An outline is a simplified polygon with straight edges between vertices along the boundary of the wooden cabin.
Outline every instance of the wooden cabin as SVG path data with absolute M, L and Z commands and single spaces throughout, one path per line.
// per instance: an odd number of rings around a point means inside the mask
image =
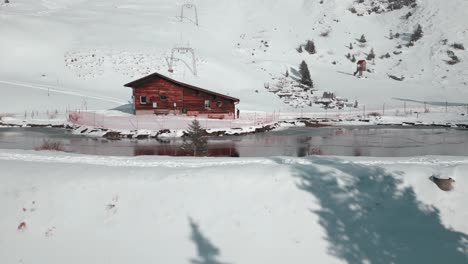
M 239 103 L 239 99 L 180 82 L 158 73 L 154 73 L 124 85 L 133 89 L 133 102 L 134 112 L 136 115 L 147 114 L 185 114 L 190 116 L 205 115 L 212 118 L 235 118 L 235 105 Z

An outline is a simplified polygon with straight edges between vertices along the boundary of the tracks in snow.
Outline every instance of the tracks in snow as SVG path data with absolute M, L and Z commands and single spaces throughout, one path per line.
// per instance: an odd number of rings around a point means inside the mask
M 55 86 L 31 84 L 19 82 L 5 81 L 0 80 L 0 84 L 4 84 L 9 85 L 35 89 L 48 91 L 63 94 L 80 97 L 84 97 L 88 98 L 102 101 L 106 101 L 119 104 L 126 104 L 127 102 L 123 100 L 116 98 L 104 96 L 102 96 L 80 92 L 73 91 L 71 90 L 61 89 Z

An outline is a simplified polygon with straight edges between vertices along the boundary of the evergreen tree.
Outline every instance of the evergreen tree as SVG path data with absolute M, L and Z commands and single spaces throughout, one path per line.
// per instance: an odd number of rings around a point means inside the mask
M 349 48 L 351 51 L 353 48 L 353 47 L 352 43 L 350 43 Z
M 354 54 L 353 56 L 352 54 L 351 62 L 355 63 L 357 61 Z
M 302 61 L 302 63 L 300 65 L 301 83 L 307 86 L 312 87 L 313 87 L 313 83 L 311 79 L 310 73 L 308 67 L 308 66 L 305 61 Z
M 312 40 L 308 40 L 306 44 L 304 49 L 310 54 L 316 54 L 316 48 L 314 42 Z
M 303 52 L 302 43 L 296 50 L 300 53 L 302 53 Z
M 373 60 L 375 57 L 375 53 L 373 47 L 367 57 L 367 60 Z
M 361 43 L 366 43 L 367 41 L 364 34 L 363 34 L 359 40 L 357 40 Z
M 289 77 L 289 72 L 290 71 L 286 70 L 285 75 L 285 77 Z
M 208 150 L 208 145 L 207 140 L 205 136 L 206 131 L 202 128 L 198 120 L 195 119 L 189 126 L 189 127 L 186 132 L 186 136 L 183 138 L 184 142 L 183 146 L 181 147 L 184 149 L 188 149 L 193 150 L 194 156 L 203 156 L 207 154 Z
M 423 34 L 422 27 L 419 23 L 417 26 L 417 27 L 411 36 L 410 42 L 413 43 L 420 39 L 421 37 L 422 39 Z

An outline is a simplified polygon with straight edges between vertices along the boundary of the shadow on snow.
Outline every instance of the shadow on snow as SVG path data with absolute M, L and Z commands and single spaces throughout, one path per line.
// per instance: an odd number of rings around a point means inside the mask
M 326 159 L 318 157 L 308 158 L 315 165 L 298 165 L 294 167 L 297 176 L 300 180 L 298 187 L 316 197 L 322 208 L 313 212 L 319 216 L 319 223 L 326 230 L 330 253 L 350 263 L 468 263 L 468 235 L 445 228 L 440 220 L 439 212 L 436 208 L 424 206 L 417 200 L 413 189 L 409 187 L 403 188 L 400 181 L 382 168 L 349 163 L 336 159 Z M 331 166 L 335 169 L 319 169 L 317 165 Z M 351 179 L 343 179 L 343 174 L 351 175 Z M 344 185 L 339 183 L 338 179 L 341 175 L 341 180 L 347 181 Z
M 191 229 L 191 240 L 195 243 L 197 250 L 198 255 L 196 259 L 191 259 L 189 263 L 196 264 L 227 264 L 218 260 L 217 259 L 220 254 L 220 250 L 207 238 L 204 235 L 201 231 L 198 224 L 193 221 L 193 219 L 189 218 L 189 222 Z

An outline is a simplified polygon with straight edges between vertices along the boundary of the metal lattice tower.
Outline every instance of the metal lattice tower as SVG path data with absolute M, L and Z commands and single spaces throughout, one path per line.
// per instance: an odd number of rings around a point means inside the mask
M 191 4 L 187 3 L 188 4 L 183 4 L 181 7 L 180 13 L 180 17 L 179 18 L 182 23 L 184 19 L 184 18 L 192 22 L 197 26 L 199 25 L 198 17 L 198 13 L 197 8 L 195 4 Z M 188 17 L 184 16 L 184 9 L 189 10 L 193 10 L 193 15 L 195 19 L 195 20 L 192 19 Z
M 195 52 L 193 48 L 187 47 L 173 47 L 171 51 L 171 55 L 168 59 L 167 57 L 166 60 L 168 64 L 168 70 L 169 72 L 173 72 L 173 65 L 175 61 L 180 61 L 185 64 L 194 75 L 195 76 L 197 76 L 196 59 Z M 188 51 L 191 55 L 192 62 L 192 66 L 191 66 L 184 60 L 174 57 L 174 56 L 176 52 L 182 54 L 188 53 Z

